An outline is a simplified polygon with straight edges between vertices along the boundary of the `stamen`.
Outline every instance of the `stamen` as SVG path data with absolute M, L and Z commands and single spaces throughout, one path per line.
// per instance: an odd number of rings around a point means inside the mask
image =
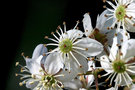
M 51 34 L 59 41 L 60 41 L 56 35 L 52 32 Z
M 106 1 L 107 3 L 111 5 L 115 10 L 116 6 L 109 1 Z
M 45 45 L 47 46 L 51 46 L 49 45 L 54 46 L 59 46 L 59 44 L 51 43 L 47 44 Z
M 45 36 L 45 39 L 48 39 L 57 43 L 59 43 L 57 40 L 50 38 L 47 36 Z
M 66 29 L 66 22 L 63 22 L 64 28 L 64 32 L 66 33 L 67 32 Z
M 63 35 L 63 31 L 61 27 L 59 25 L 58 28 L 61 32 L 62 37 Z
M 126 83 L 126 84 L 128 87 L 129 88 L 128 82 L 127 81 L 123 73 L 120 74 L 123 76 L 124 80 Z
M 115 72 L 111 79 L 110 84 L 111 85 L 112 85 L 112 81 L 117 73 Z
M 78 47 L 74 46 L 71 48 L 75 49 L 82 50 L 86 51 L 86 48 L 82 48 L 77 46 Z
M 77 25 L 78 27 L 79 21 L 80 20 L 78 20 L 74 28 L 72 29 L 76 29 Z
M 71 55 L 80 67 L 81 68 L 82 67 L 78 60 L 76 58 L 70 50 L 70 53 Z
M 79 54 L 85 58 L 88 59 L 86 55 L 83 54 L 78 51 L 73 49 L 73 51 Z

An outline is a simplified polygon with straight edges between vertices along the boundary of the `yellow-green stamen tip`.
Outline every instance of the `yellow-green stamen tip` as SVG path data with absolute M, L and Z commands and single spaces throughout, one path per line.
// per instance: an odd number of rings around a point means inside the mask
M 126 13 L 125 6 L 121 5 L 119 6 L 118 6 L 116 10 L 115 15 L 118 20 L 119 22 L 119 20 L 122 21 L 126 15 Z
M 61 52 L 66 53 L 70 52 L 72 49 L 72 41 L 69 39 L 65 39 L 59 43 L 59 47 L 61 51 Z
M 113 70 L 117 73 L 122 73 L 126 71 L 126 69 L 125 62 L 124 62 L 121 60 L 115 60 L 113 63 Z

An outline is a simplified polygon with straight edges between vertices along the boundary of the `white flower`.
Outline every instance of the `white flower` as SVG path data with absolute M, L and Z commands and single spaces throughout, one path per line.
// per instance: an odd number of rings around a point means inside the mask
M 24 66 L 20 65 L 17 61 L 16 66 L 19 65 L 22 67 L 21 70 L 21 72 L 26 72 L 23 74 L 16 74 L 17 77 L 18 75 L 22 76 L 21 79 L 25 79 L 23 81 L 19 83 L 21 85 L 26 84 L 26 87 L 29 88 L 33 89 L 34 90 L 51 90 L 58 89 L 62 90 L 63 86 L 63 82 L 68 81 L 69 79 L 69 81 L 73 79 L 71 74 L 67 73 L 61 69 L 64 67 L 63 64 L 64 63 L 56 63 L 58 62 L 57 60 L 61 58 L 59 57 L 58 53 L 49 54 L 48 56 L 44 56 L 46 55 L 43 53 L 47 53 L 47 48 L 42 44 L 41 44 L 37 46 L 34 51 L 33 54 L 32 58 L 26 58 L 24 57 L 26 61 L 26 66 Z M 52 63 L 55 63 L 55 65 L 53 64 Z M 52 60 L 53 62 L 51 63 Z
M 108 10 L 106 10 L 102 12 L 100 16 L 98 15 L 96 23 L 96 27 L 93 29 L 91 22 L 91 17 L 90 19 L 89 13 L 84 14 L 83 22 L 83 26 L 85 31 L 85 35 L 88 37 L 96 39 L 98 41 L 104 45 L 105 48 L 106 45 L 110 45 L 111 46 L 113 41 L 113 37 L 118 37 L 120 41 L 117 44 L 121 45 L 122 43 L 130 38 L 129 33 L 128 33 L 122 29 L 118 30 L 120 31 L 118 33 L 116 28 L 110 28 L 110 27 L 113 23 L 113 19 L 107 20 L 109 18 L 107 17 L 106 16 L 107 13 L 112 13 Z
M 118 45 L 113 44 L 113 45 L 110 51 L 110 55 L 108 56 L 105 55 L 100 58 L 101 62 L 101 65 L 103 69 L 108 73 L 102 76 L 106 76 L 109 75 L 109 76 L 106 80 L 107 82 L 110 78 L 110 85 L 112 85 L 113 80 L 115 77 L 114 83 L 115 81 L 115 89 L 117 90 L 118 88 L 118 86 L 126 86 L 127 84 L 128 88 L 130 84 L 133 84 L 132 77 L 131 79 L 130 75 L 135 75 L 135 49 L 134 45 L 135 47 L 135 39 L 130 39 L 123 43 L 122 47 L 121 45 L 121 50 L 116 46 Z M 115 38 L 114 41 L 115 43 Z
M 121 25 L 125 31 L 126 30 L 127 30 L 131 32 L 135 32 L 135 2 L 134 4 L 133 0 L 115 0 L 116 6 L 109 1 L 106 2 L 109 3 L 112 7 L 113 9 L 106 8 L 112 13 L 107 14 L 105 15 L 110 17 L 106 20 L 109 20 L 113 18 L 113 20 L 114 20 L 112 25 L 109 27 L 114 28 L 114 27 L 116 24 L 118 29 L 117 29 L 118 31 Z
M 46 36 L 45 38 L 49 39 L 57 43 L 52 43 L 46 44 L 46 46 L 53 45 L 53 46 L 57 46 L 57 48 L 56 48 L 50 52 L 48 53 L 52 53 L 55 52 L 59 53 L 62 59 L 61 59 L 62 61 L 59 60 L 59 62 L 63 62 L 65 65 L 65 69 L 66 67 L 69 71 L 69 72 L 73 71 L 78 73 L 78 72 L 83 73 L 85 71 L 87 71 L 87 60 L 85 59 L 89 59 L 86 57 L 95 56 L 99 54 L 103 51 L 103 47 L 102 44 L 95 40 L 87 38 L 83 38 L 83 33 L 79 30 L 76 29 L 77 26 L 79 22 L 77 20 L 77 23 L 73 29 L 66 31 L 66 26 L 64 22 L 64 33 L 60 26 L 58 26 L 58 28 L 61 32 L 61 35 L 58 31 L 58 30 L 56 31 L 59 36 L 59 39 L 53 32 L 52 35 L 57 39 L 53 39 Z M 79 69 L 83 69 L 81 70 L 79 72 Z

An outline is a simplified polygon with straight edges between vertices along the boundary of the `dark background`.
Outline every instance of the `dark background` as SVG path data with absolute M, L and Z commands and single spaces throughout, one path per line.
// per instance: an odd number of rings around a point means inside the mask
M 89 1 L 83 0 L 76 0 L 78 1 L 72 0 L 21 0 L 11 1 L 5 4 L 3 8 L 4 10 L 4 16 L 6 17 L 2 17 L 4 20 L 3 24 L 4 23 L 5 25 L 3 30 L 2 31 L 1 35 L 3 35 L 2 38 L 2 45 L 3 45 L 1 50 L 3 50 L 2 53 L 1 65 L 2 79 L 2 87 L 6 90 L 26 90 L 28 89 L 24 86 L 20 87 L 18 84 L 20 81 L 19 77 L 15 77 L 15 73 L 17 73 L 20 71 L 20 67 L 15 67 L 15 62 L 19 61 L 22 65 L 25 65 L 25 62 L 21 55 L 22 52 L 24 52 L 26 56 L 32 57 L 31 56 L 33 51 L 36 46 L 37 45 L 41 43 L 47 43 L 48 41 L 44 39 L 45 34 L 46 35 L 50 36 L 52 31 L 56 32 L 55 31 L 58 25 L 62 26 L 62 22 L 66 20 L 67 25 L 67 29 L 72 29 L 75 25 L 77 20 L 80 20 L 80 29 L 83 30 L 82 26 L 82 22 L 83 16 L 86 12 L 90 12 L 90 13 L 92 20 L 93 27 L 95 26 L 97 15 L 101 13 L 104 9 L 102 8 L 104 4 L 101 0 L 87 0 Z

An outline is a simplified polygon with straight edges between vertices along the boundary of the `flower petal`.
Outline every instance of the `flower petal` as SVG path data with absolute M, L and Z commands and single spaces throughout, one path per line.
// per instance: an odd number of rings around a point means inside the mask
M 27 67 L 32 74 L 41 74 L 41 72 L 39 72 L 41 68 L 40 63 L 40 62 L 43 57 L 42 55 L 40 56 L 35 60 L 35 59 L 26 58 L 26 63 Z
M 43 46 L 45 45 L 41 44 L 38 44 L 40 45 L 37 45 L 33 52 L 32 59 L 37 59 L 39 56 L 45 54 L 43 53 L 47 53 L 47 48 Z
M 29 83 L 35 80 L 33 79 L 29 79 L 26 83 L 26 87 L 32 89 L 32 90 L 36 87 L 39 82 L 37 81 L 32 84 Z
M 117 58 L 116 57 L 118 50 L 118 45 L 117 47 L 118 42 L 117 37 L 114 37 L 113 39 L 113 43 L 111 48 L 110 51 L 109 59 L 112 61 L 113 61 Z
M 68 89 L 69 90 L 80 90 L 78 89 L 82 87 L 82 82 L 81 84 L 80 80 L 76 79 L 71 80 L 73 81 L 68 82 L 64 82 L 64 88 Z
M 99 30 L 102 30 L 104 25 L 107 19 L 107 17 L 105 17 L 105 14 L 107 14 L 109 12 L 108 10 L 104 10 L 99 17 L 97 17 L 96 28 L 98 28 Z M 108 30 L 105 30 L 108 31 Z M 108 29 L 106 28 L 106 29 Z
M 70 29 L 72 30 L 68 30 L 66 34 L 65 32 L 63 35 L 64 40 L 66 38 L 72 39 L 70 38 L 81 38 L 83 36 L 83 32 L 79 30 L 75 29 Z M 61 37 L 60 37 L 61 39 L 63 38 Z
M 76 44 L 77 47 L 80 47 L 88 50 L 77 50 L 79 51 L 85 55 L 89 57 L 91 56 L 95 56 L 99 54 L 103 51 L 103 45 L 97 41 L 93 39 L 88 38 L 84 38 L 77 41 L 80 43 Z
M 93 29 L 91 21 L 91 19 L 88 13 L 84 14 L 83 22 L 83 26 L 85 31 L 85 35 L 88 36 L 90 35 Z
M 105 55 L 101 56 L 100 59 L 101 61 L 100 62 L 102 67 L 105 71 L 109 73 L 113 72 L 110 61 L 109 60 L 107 56 Z
M 87 80 L 87 88 L 89 88 L 94 81 L 94 75 L 88 75 L 86 76 Z
M 123 58 L 126 58 L 124 59 L 131 57 L 131 56 L 135 56 L 135 39 L 131 39 L 123 43 L 121 50 L 121 51 L 123 54 Z
M 44 63 L 44 67 L 46 72 L 49 74 L 53 75 L 59 72 L 61 68 L 62 70 L 63 66 L 63 63 L 61 61 L 61 57 L 60 59 L 59 53 L 55 52 L 56 53 L 49 54 L 46 59 Z
M 60 74 L 64 74 L 64 77 L 60 77 L 59 80 L 65 82 L 65 81 L 69 81 L 75 78 L 78 74 L 82 73 L 86 73 L 87 69 L 88 71 L 88 67 L 87 60 L 85 58 L 80 55 L 76 54 L 78 53 L 73 53 L 76 58 L 81 65 L 83 67 L 80 67 L 74 58 L 70 55 L 70 58 L 68 59 L 66 58 L 65 62 L 66 60 L 69 64 L 70 62 L 70 73 L 69 70 L 65 70 L 61 71 Z M 68 64 L 65 64 L 65 68 L 67 69 L 68 68 L 69 69 L 68 66 L 69 68 Z

